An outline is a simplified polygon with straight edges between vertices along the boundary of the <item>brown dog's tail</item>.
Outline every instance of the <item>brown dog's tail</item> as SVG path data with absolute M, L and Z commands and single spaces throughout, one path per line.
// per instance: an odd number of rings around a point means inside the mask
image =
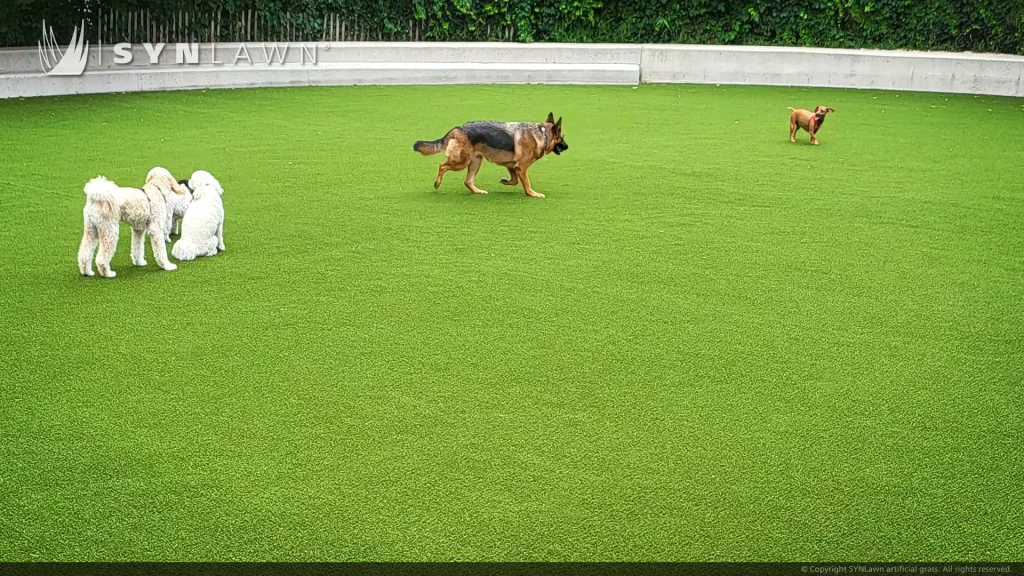
M 792 107 L 788 107 L 786 108 L 790 110 L 791 111 L 795 111 L 796 109 Z

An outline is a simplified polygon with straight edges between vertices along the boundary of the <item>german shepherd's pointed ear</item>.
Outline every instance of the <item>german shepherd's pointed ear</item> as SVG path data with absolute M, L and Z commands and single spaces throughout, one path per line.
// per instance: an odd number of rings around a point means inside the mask
M 560 118 L 554 124 L 553 129 L 556 133 L 561 131 L 559 130 L 561 130 L 562 117 L 558 117 Z
M 549 113 L 546 120 L 545 119 L 545 123 L 554 124 L 555 120 L 554 119 L 553 113 L 549 112 Z

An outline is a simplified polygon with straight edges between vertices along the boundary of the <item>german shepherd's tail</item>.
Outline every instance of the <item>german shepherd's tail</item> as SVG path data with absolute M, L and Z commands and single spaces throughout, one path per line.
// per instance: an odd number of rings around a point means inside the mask
M 416 141 L 413 146 L 414 150 L 426 156 L 432 155 L 443 151 L 445 147 L 445 138 L 429 141 Z
M 449 131 L 445 136 L 440 139 L 429 141 L 416 141 L 413 145 L 413 150 L 427 156 L 442 152 L 445 148 L 452 131 Z

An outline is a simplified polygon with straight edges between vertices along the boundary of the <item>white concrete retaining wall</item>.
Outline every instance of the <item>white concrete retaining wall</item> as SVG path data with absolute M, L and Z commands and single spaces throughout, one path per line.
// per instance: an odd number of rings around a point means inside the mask
M 283 60 L 266 63 L 270 44 L 245 43 L 245 52 L 254 64 L 240 58 L 241 43 L 199 44 L 199 64 L 177 65 L 174 45 L 167 45 L 154 66 L 142 45 L 133 46 L 131 65 L 115 64 L 112 46 L 90 51 L 85 74 L 75 77 L 48 76 L 42 73 L 36 48 L 0 50 L 0 98 L 87 93 L 269 86 L 440 84 L 543 84 L 604 84 L 637 85 L 640 75 L 641 45 L 561 44 L 363 42 L 291 44 Z M 316 64 L 310 62 L 315 46 Z
M 267 86 L 522 83 L 574 84 L 701 83 L 778 85 L 882 89 L 1024 96 L 1024 57 L 1005 55 L 762 47 L 670 45 L 354 42 L 346 43 L 308 43 L 305 54 L 298 44 L 291 44 L 283 63 L 268 63 L 263 43 L 243 44 L 252 64 L 237 58 L 242 44 L 200 44 L 199 64 L 176 65 L 174 45 L 167 45 L 155 66 L 142 46 L 134 45 L 132 64 L 115 64 L 111 46 L 90 50 L 86 72 L 80 76 L 48 76 L 42 73 L 36 48 L 0 49 L 0 98 L 87 93 Z M 317 63 L 309 62 L 314 45 Z
M 1018 96 L 1024 96 L 1024 57 L 1007 55 L 900 51 L 814 49 L 779 47 L 704 46 L 682 45 L 649 45 L 642 48 L 641 81 L 653 83 L 702 83 L 886 89 L 897 90 Z

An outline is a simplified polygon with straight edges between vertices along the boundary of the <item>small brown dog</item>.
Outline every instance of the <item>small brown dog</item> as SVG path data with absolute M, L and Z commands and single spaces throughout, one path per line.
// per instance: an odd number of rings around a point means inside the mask
M 796 143 L 796 133 L 798 129 L 803 129 L 810 134 L 810 143 L 814 145 L 819 145 L 816 135 L 824 121 L 827 114 L 835 112 L 833 108 L 828 108 L 820 105 L 815 107 L 814 112 L 802 109 L 787 108 L 792 111 L 790 118 L 790 141 Z

